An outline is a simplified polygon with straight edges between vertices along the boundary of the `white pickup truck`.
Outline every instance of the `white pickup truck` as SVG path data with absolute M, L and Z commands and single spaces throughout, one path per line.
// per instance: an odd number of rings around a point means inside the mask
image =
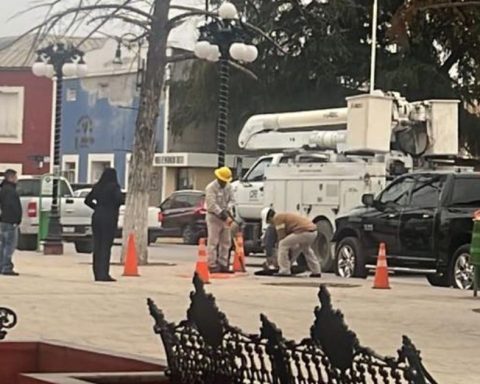
M 161 212 L 160 208 L 151 206 L 148 209 L 148 243 L 150 244 L 155 242 L 159 238 L 161 234 L 162 222 Z M 125 205 L 120 206 L 118 224 L 117 228 L 116 237 L 121 239 L 124 220 L 125 210 Z M 83 188 L 75 191 L 73 196 L 77 197 L 82 198 L 82 202 L 88 194 L 92 188 Z M 124 202 L 125 200 L 126 192 L 122 191 Z
M 24 176 L 19 178 L 17 188 L 21 201 L 23 212 L 22 222 L 20 228 L 18 247 L 21 250 L 36 250 L 38 245 L 38 236 L 41 211 L 47 216 L 51 206 L 51 192 L 53 184 L 51 177 L 32 177 Z M 91 222 L 92 210 L 84 204 L 84 200 L 90 189 L 85 189 L 74 191 L 66 179 L 60 177 L 59 182 L 60 209 L 63 241 L 74 242 L 77 253 L 91 253 L 93 249 Z M 155 207 L 149 207 L 148 218 L 149 225 L 148 234 L 149 243 L 155 242 L 161 232 L 160 209 Z M 117 237 L 121 237 L 125 207 L 121 205 L 118 223 Z
M 37 245 L 41 211 L 46 212 L 50 211 L 51 205 L 51 190 L 53 185 L 53 181 L 51 177 L 35 177 L 21 176 L 18 181 L 17 188 L 20 198 L 23 210 L 22 222 L 19 228 L 20 232 L 18 246 L 19 250 L 37 250 Z M 73 191 L 70 185 L 66 179 L 60 177 L 59 182 L 60 209 L 63 239 L 68 242 L 73 242 L 78 253 L 90 253 L 92 249 L 91 214 L 91 210 L 84 204 L 83 199 L 74 197 Z

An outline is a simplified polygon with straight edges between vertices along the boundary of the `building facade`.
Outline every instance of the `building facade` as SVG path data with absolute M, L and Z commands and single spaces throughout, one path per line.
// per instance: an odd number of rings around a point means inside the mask
M 46 173 L 49 169 L 50 153 L 50 136 L 52 120 L 52 82 L 48 79 L 35 77 L 31 72 L 30 68 L 8 68 L 2 67 L 0 71 L 0 173 L 11 167 L 21 174 L 34 175 Z
M 105 167 L 113 167 L 117 170 L 122 187 L 128 190 L 128 180 L 129 162 L 133 145 L 136 120 L 138 109 L 139 92 L 137 88 L 137 73 L 125 72 L 120 73 L 93 74 L 83 79 L 70 79 L 65 81 L 63 99 L 62 160 L 62 168 L 65 175 L 72 183 L 91 184 L 97 182 Z M 156 143 L 157 150 L 161 151 L 163 147 L 163 102 L 162 102 L 157 126 Z M 152 181 L 152 192 L 161 191 L 161 177 L 155 172 Z

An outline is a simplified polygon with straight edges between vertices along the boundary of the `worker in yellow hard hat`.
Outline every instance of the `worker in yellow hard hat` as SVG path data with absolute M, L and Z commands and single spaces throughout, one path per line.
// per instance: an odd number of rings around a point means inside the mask
M 230 184 L 233 178 L 231 170 L 227 167 L 221 167 L 214 171 L 216 179 L 206 187 L 206 199 L 207 212 L 206 219 L 208 235 L 208 247 L 207 245 L 209 270 L 212 272 L 229 272 L 229 254 L 231 246 L 231 239 L 230 224 L 232 224 L 234 200 L 232 188 Z

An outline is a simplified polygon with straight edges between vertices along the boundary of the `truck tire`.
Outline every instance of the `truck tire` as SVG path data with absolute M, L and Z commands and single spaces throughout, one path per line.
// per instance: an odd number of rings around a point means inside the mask
M 329 222 L 325 220 L 321 220 L 316 223 L 317 227 L 318 235 L 313 245 L 313 249 L 321 265 L 322 272 L 332 272 L 334 269 L 334 261 L 331 248 L 331 240 L 333 236 L 333 229 Z
M 449 271 L 449 278 L 450 276 L 449 286 L 453 286 L 455 288 L 465 290 L 472 289 L 473 285 L 473 281 L 474 271 L 472 264 L 470 264 L 470 244 L 465 244 L 457 249 L 454 254 L 451 260 Z
M 93 251 L 93 240 L 91 239 L 89 240 L 85 240 L 77 241 L 73 244 L 75 244 L 75 249 L 77 253 L 88 254 L 92 253 Z
M 197 235 L 194 231 L 192 225 L 188 225 L 183 229 L 182 234 L 183 243 L 187 245 L 194 245 L 198 243 L 198 240 Z
M 346 278 L 355 277 L 362 278 L 366 278 L 368 273 L 367 269 L 366 269 L 364 252 L 358 239 L 354 237 L 346 237 L 339 242 L 336 248 L 335 263 L 334 261 L 335 268 L 335 272 L 338 276 Z
M 37 250 L 37 236 L 35 235 L 24 235 L 20 233 L 19 236 L 17 245 L 17 249 L 23 251 L 33 251 Z
M 447 287 L 451 286 L 451 280 L 448 274 L 442 274 L 444 275 L 436 274 L 428 274 L 430 275 L 426 275 L 426 277 L 431 286 L 438 287 Z

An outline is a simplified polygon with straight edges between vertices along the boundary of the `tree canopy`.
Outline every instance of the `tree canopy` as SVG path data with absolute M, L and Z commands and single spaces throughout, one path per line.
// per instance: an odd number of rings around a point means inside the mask
M 234 71 L 232 79 L 231 118 L 232 132 L 236 133 L 250 114 L 342 106 L 346 96 L 366 91 L 369 83 L 372 0 L 301 1 L 297 0 L 239 0 L 234 2 L 252 24 L 259 26 L 284 47 L 288 55 L 282 54 L 261 37 L 256 40 L 260 53 L 259 59 L 250 67 L 259 78 L 255 82 L 243 73 Z M 480 2 L 459 2 L 423 0 L 384 0 L 379 2 L 377 67 L 376 88 L 399 91 L 410 100 L 437 98 L 458 98 L 462 101 L 461 116 L 461 135 L 466 148 L 476 155 L 480 153 L 480 139 L 476 137 L 480 129 L 480 119 L 468 112 L 475 107 L 479 93 L 480 27 Z M 172 113 L 174 131 L 193 123 L 199 127 L 203 124 L 211 124 L 216 111 L 216 95 L 217 73 L 214 64 L 199 61 L 192 64 L 190 78 L 173 86 L 173 99 L 178 102 Z M 214 0 L 213 5 L 220 3 Z

